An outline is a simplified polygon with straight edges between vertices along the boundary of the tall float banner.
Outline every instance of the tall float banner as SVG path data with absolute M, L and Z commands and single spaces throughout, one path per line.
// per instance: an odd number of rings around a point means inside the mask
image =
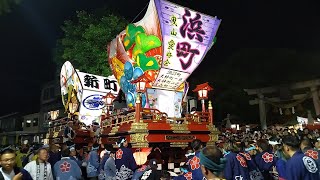
M 67 109 L 68 103 L 76 101 L 79 107 L 79 112 L 78 116 L 80 121 L 88 125 L 95 121 L 99 122 L 99 119 L 102 113 L 102 109 L 104 109 L 105 105 L 103 97 L 109 92 L 116 96 L 117 96 L 120 90 L 120 87 L 116 79 L 113 75 L 108 77 L 105 77 L 78 71 L 75 70 L 68 60 L 63 66 L 61 70 L 60 76 L 61 92 L 64 105 Z M 74 93 L 76 98 L 72 98 L 72 90 Z
M 150 0 L 148 8 L 144 17 L 138 22 L 129 25 L 112 41 L 108 45 L 109 63 L 114 75 L 126 97 L 128 107 L 134 107 L 136 96 L 135 84 L 130 83 L 145 73 L 150 80 L 146 94 L 142 94 L 142 106 L 146 108 L 155 108 L 167 113 L 169 117 L 180 117 L 181 107 L 181 103 L 189 88 L 186 80 L 202 61 L 205 55 L 215 42 L 215 36 L 219 27 L 221 20 L 216 17 L 209 16 L 182 6 L 163 0 Z M 158 103 L 160 97 L 169 101 L 166 103 Z

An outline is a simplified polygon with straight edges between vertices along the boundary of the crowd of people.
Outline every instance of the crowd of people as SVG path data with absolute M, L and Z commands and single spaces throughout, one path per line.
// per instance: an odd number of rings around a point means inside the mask
M 185 158 L 180 165 L 180 174 L 175 174 L 166 170 L 159 170 L 157 159 L 150 158 L 144 165 L 137 165 L 133 154 L 132 148 L 128 147 L 129 143 L 125 137 L 120 137 L 118 142 L 114 145 L 108 144 L 103 145 L 95 143 L 89 149 L 78 146 L 70 141 L 65 142 L 62 146 L 57 144 L 45 145 L 37 144 L 30 146 L 26 142 L 20 147 L 13 146 L 3 147 L 1 151 L 1 157 L 0 180 L 54 180 L 69 180 L 92 179 L 96 180 L 131 179 L 137 180 L 154 179 L 184 179 L 189 180 L 216 179 L 239 180 L 258 180 L 262 179 L 269 180 L 298 180 L 302 179 L 313 180 L 319 180 L 320 176 L 319 165 L 320 161 L 319 157 L 320 144 L 319 131 L 306 129 L 302 130 L 284 127 L 280 128 L 271 127 L 266 130 L 260 131 L 251 131 L 235 132 L 226 130 L 221 133 L 215 146 L 206 147 L 204 143 L 197 139 L 193 140 L 188 148 L 184 149 L 185 154 Z

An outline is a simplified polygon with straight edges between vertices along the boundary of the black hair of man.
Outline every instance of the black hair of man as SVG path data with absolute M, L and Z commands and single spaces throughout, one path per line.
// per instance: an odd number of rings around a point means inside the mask
M 9 148 L 4 148 L 6 149 L 1 150 L 0 155 L 2 156 L 4 154 L 15 154 L 15 151 L 13 149 Z
M 70 150 L 68 148 L 66 149 L 61 152 L 61 156 L 64 157 L 69 157 L 70 155 Z
M 287 146 L 291 147 L 292 150 L 298 150 L 299 148 L 300 142 L 298 137 L 297 136 L 287 135 L 288 136 L 284 136 L 282 139 L 283 144 L 287 145 Z
M 305 137 L 301 140 L 301 144 L 306 148 L 312 148 L 313 147 L 311 139 L 307 138 L 309 137 Z
M 112 147 L 112 148 L 109 149 L 110 153 L 111 153 L 115 154 L 117 151 L 117 149 L 116 149 Z
M 264 139 L 261 139 L 257 141 L 257 146 L 261 148 L 262 150 L 262 151 L 266 152 L 264 151 L 269 151 L 270 149 L 269 143 Z
M 48 152 L 48 150 L 46 148 L 42 147 L 37 150 L 37 154 L 41 153 L 39 152 L 43 150 L 44 150 Z
M 97 148 L 100 146 L 98 143 L 94 143 L 92 146 L 92 147 Z
M 201 140 L 197 139 L 194 139 L 191 143 L 191 148 L 195 151 L 201 150 L 200 149 L 202 145 L 202 144 Z

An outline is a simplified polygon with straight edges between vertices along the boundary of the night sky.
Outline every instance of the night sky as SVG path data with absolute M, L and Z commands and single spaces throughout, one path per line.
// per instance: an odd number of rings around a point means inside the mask
M 63 37 L 60 27 L 64 21 L 74 16 L 77 10 L 91 10 L 98 7 L 106 6 L 125 17 L 130 23 L 142 11 L 149 1 L 145 0 L 134 1 L 124 0 L 120 1 L 110 0 L 47 0 L 43 1 L 37 0 L 22 0 L 21 4 L 13 8 L 11 13 L 0 16 L 0 33 L 1 91 L 1 104 L 0 115 L 12 112 L 20 111 L 26 113 L 33 113 L 39 110 L 41 84 L 54 79 L 56 68 L 52 60 L 52 50 L 55 46 L 57 38 Z M 315 0 L 305 1 L 290 1 L 286 0 L 276 1 L 270 1 L 244 0 L 219 1 L 211 0 L 204 1 L 200 0 L 182 0 L 176 1 L 171 1 L 203 13 L 221 18 L 222 22 L 217 34 L 218 41 L 206 56 L 204 60 L 191 76 L 195 78 L 201 78 L 201 72 L 208 70 L 213 66 L 217 67 L 225 62 L 226 58 L 239 48 L 255 48 L 259 47 L 288 48 L 299 50 L 308 50 L 319 51 L 320 31 L 319 19 L 320 17 Z M 140 16 L 134 22 L 139 20 Z

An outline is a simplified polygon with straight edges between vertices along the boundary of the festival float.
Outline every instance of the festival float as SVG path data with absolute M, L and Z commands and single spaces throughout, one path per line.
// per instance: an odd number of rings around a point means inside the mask
M 216 17 L 212 17 L 168 1 L 162 0 L 150 0 L 146 13 L 140 21 L 130 24 L 107 45 L 108 61 L 106 65 L 111 67 L 113 75 L 109 77 L 103 77 L 78 71 L 67 61 L 60 71 L 62 100 L 66 111 L 70 113 L 69 118 L 76 118 L 81 122 L 76 128 L 76 136 L 74 142 L 79 143 L 90 143 L 90 131 L 83 127 L 87 127 L 94 121 L 99 122 L 101 129 L 101 144 L 114 144 L 120 136 L 125 136 L 133 148 L 141 149 L 151 147 L 172 147 L 185 148 L 193 139 L 199 139 L 211 146 L 218 138 L 218 131 L 213 124 L 213 110 L 210 100 L 206 106 L 205 101 L 208 97 L 208 92 L 212 89 L 208 83 L 199 84 L 193 91 L 198 93 L 202 106 L 202 111 L 181 115 L 182 107 L 189 90 L 187 79 L 198 66 L 216 41 L 216 36 L 221 20 Z M 57 141 L 61 142 L 62 131 L 64 123 L 59 123 L 58 130 L 51 128 L 48 137 Z M 112 102 L 119 94 L 120 88 L 125 97 L 126 107 L 117 109 Z
M 192 140 L 197 138 L 208 144 L 213 144 L 217 139 L 218 132 L 213 124 L 213 115 L 211 103 L 209 101 L 208 110 L 205 107 L 205 99 L 207 99 L 207 93 L 212 89 L 207 82 L 198 86 L 194 91 L 199 93 L 199 98 L 202 104 L 202 111 L 194 114 L 187 114 L 183 117 L 181 116 L 182 106 L 184 100 L 189 90 L 189 86 L 186 80 L 199 65 L 216 40 L 215 36 L 219 27 L 221 20 L 216 17 L 212 17 L 164 0 L 151 0 L 145 15 L 140 21 L 130 24 L 114 39 L 108 45 L 109 64 L 118 83 L 123 93 L 125 94 L 128 110 L 124 111 L 117 111 L 111 114 L 104 115 L 101 122 L 103 129 L 102 139 L 104 143 L 114 143 L 119 136 L 126 136 L 133 148 L 138 148 L 149 147 L 160 143 L 172 147 L 186 147 Z

